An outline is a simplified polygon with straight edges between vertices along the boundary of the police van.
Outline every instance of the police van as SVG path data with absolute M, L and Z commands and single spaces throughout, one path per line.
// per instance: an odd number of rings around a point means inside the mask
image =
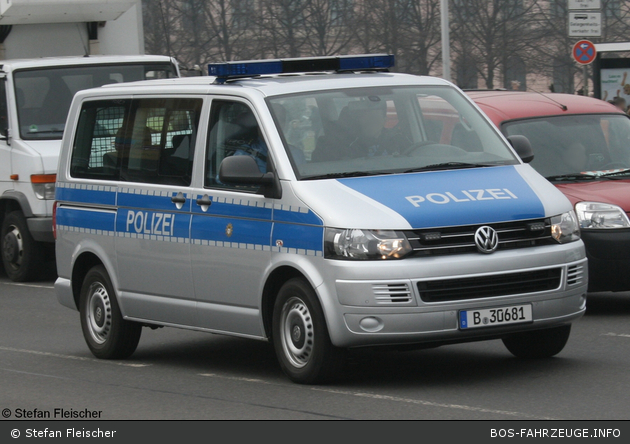
M 525 162 L 532 159 L 531 148 L 524 137 L 505 139 L 459 89 L 443 79 L 388 72 L 395 60 L 390 54 L 219 63 L 209 65 L 210 76 L 113 85 L 77 92 L 70 110 L 58 169 L 54 215 L 58 275 L 54 286 L 60 304 L 79 311 L 83 335 L 92 353 L 101 359 L 127 359 L 137 348 L 143 326 L 170 326 L 272 342 L 281 368 L 294 383 L 320 383 L 340 374 L 349 348 L 367 346 L 432 346 L 500 338 L 513 355 L 530 359 L 559 354 L 569 339 L 571 324 L 585 313 L 588 271 L 577 220 L 569 201 Z

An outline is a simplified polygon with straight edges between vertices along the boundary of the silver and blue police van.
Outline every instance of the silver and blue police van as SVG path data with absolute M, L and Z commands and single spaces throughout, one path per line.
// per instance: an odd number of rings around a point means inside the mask
M 79 312 L 83 334 L 91 352 L 100 359 L 127 359 L 138 346 L 142 327 L 170 326 L 272 342 L 282 371 L 295 383 L 327 382 L 341 373 L 348 349 L 366 346 L 423 347 L 500 338 L 511 353 L 520 359 L 556 356 L 567 344 L 572 323 L 585 313 L 588 277 L 584 246 L 570 202 L 526 163 L 533 157 L 528 141 L 521 137 L 504 138 L 458 88 L 443 79 L 389 72 L 395 59 L 389 54 L 218 63 L 209 66 L 209 76 L 114 85 L 77 92 L 71 107 L 58 168 L 54 219 L 58 276 L 54 286 L 60 303 Z

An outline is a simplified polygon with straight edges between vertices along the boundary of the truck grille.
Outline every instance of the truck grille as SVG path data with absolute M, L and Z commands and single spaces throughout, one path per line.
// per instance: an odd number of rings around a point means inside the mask
M 419 282 L 417 284 L 421 299 L 425 302 L 440 302 L 461 300 L 528 293 L 552 290 L 560 286 L 562 273 L 560 268 L 488 276 Z
M 476 230 L 482 226 L 490 226 L 496 230 L 499 241 L 498 250 L 525 248 L 556 243 L 551 236 L 551 224 L 549 219 L 536 219 L 513 222 L 484 224 L 441 228 L 404 231 L 413 249 L 413 256 L 425 256 L 448 255 L 471 253 L 478 253 L 474 238 Z

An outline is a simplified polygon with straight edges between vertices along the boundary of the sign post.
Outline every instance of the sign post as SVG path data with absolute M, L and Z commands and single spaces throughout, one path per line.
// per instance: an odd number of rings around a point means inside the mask
M 568 0 L 568 33 L 569 37 L 601 37 L 602 33 L 601 10 L 601 0 Z M 593 62 L 596 56 L 596 50 L 594 44 L 587 40 L 580 40 L 573 46 L 572 55 L 576 62 L 583 66 L 583 94 L 588 96 L 588 72 L 587 65 Z
M 573 45 L 572 55 L 576 62 L 582 65 L 587 65 L 591 63 L 595 60 L 596 54 L 596 50 L 595 45 L 591 42 L 587 40 L 580 40 Z

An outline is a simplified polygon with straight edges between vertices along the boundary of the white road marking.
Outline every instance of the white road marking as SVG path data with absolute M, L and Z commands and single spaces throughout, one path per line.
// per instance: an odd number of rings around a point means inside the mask
M 318 391 L 341 395 L 366 398 L 411 404 L 450 409 L 471 411 L 485 413 L 489 413 L 515 417 L 542 420 L 556 420 L 555 418 L 543 417 L 518 412 L 499 410 L 463 405 L 438 403 L 429 401 L 385 395 L 363 392 L 338 390 L 315 387 L 310 387 L 309 390 Z M 210 373 L 205 373 L 198 376 L 209 377 L 262 384 L 271 385 L 278 385 L 275 383 L 258 379 L 224 376 Z
M 1 282 L 0 280 L 0 284 L 15 286 L 28 287 L 35 288 L 39 288 L 54 289 L 54 286 L 50 285 L 46 285 L 28 284 L 9 282 Z
M 608 333 L 602 334 L 602 336 L 623 337 L 628 338 L 630 338 L 630 334 L 619 334 L 610 332 Z
M 32 354 L 36 355 L 66 359 L 79 360 L 77 361 L 96 362 L 106 364 L 123 366 L 132 367 L 146 367 L 152 364 L 145 364 L 129 363 L 112 361 L 93 358 L 89 358 L 69 355 L 65 355 L 47 352 L 32 350 L 20 349 L 9 347 L 0 346 L 0 351 L 6 351 L 24 353 Z

